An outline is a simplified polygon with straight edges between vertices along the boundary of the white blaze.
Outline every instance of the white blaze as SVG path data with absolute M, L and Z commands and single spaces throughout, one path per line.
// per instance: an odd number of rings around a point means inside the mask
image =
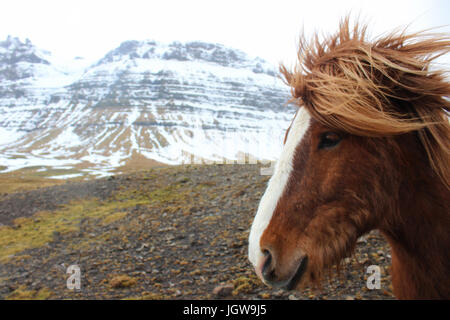
M 289 132 L 287 139 L 280 156 L 276 164 L 273 175 L 269 181 L 267 188 L 260 202 L 255 218 L 251 227 L 249 238 L 249 260 L 256 267 L 263 256 L 260 247 L 260 239 L 264 231 L 268 226 L 278 202 L 284 191 L 291 173 L 293 166 L 293 160 L 296 148 L 300 143 L 309 126 L 310 120 L 310 116 L 305 108 L 301 108 L 297 113 L 291 126 Z

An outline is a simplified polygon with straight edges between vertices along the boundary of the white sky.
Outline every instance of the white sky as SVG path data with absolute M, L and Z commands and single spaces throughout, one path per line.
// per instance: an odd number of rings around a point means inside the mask
M 440 32 L 450 32 L 450 0 L 341 0 L 329 1 L 321 0 L 273 1 L 225 0 L 193 1 L 157 0 L 105 0 L 0 0 L 0 39 L 6 39 L 7 35 L 17 36 L 22 40 L 28 38 L 38 47 L 51 51 L 55 56 L 66 57 L 82 56 L 91 59 L 98 59 L 119 45 L 122 41 L 151 39 L 168 42 L 176 40 L 183 41 L 198 40 L 224 44 L 244 51 L 253 56 L 259 56 L 274 64 L 281 62 L 289 63 L 293 62 L 296 54 L 296 42 L 303 26 L 307 33 L 317 30 L 332 32 L 336 29 L 340 18 L 350 11 L 370 22 L 370 29 L 375 36 L 398 26 L 403 26 L 412 23 L 410 30 L 414 31 L 446 25 Z

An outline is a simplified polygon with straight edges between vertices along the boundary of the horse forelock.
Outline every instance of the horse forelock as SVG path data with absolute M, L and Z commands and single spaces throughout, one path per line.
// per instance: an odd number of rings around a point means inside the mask
M 351 29 L 348 17 L 342 21 L 338 32 L 320 41 L 317 35 L 308 43 L 303 36 L 299 44 L 298 64 L 292 72 L 281 66 L 280 70 L 292 90 L 292 100 L 300 106 L 308 109 L 312 117 L 329 127 L 339 129 L 354 135 L 373 137 L 385 137 L 417 131 L 431 166 L 446 186 L 450 187 L 450 126 L 447 114 L 450 110 L 450 86 L 446 72 L 442 69 L 429 67 L 434 59 L 450 51 L 450 36 L 422 33 L 406 34 L 404 31 L 390 34 L 371 41 L 366 36 L 366 26 L 361 26 L 357 23 Z

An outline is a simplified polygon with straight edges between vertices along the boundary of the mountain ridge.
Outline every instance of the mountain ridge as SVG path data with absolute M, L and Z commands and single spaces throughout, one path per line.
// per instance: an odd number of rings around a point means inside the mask
M 97 61 L 88 65 L 84 59 L 75 58 L 72 65 L 55 64 L 56 59 L 50 52 L 37 48 L 28 40 L 22 42 L 17 38 L 9 37 L 6 41 L 0 42 L 0 76 L 11 70 L 23 76 L 9 79 L 4 76 L 0 86 L 0 159 L 5 165 L 4 172 L 27 166 L 78 166 L 97 174 L 104 175 L 135 157 L 150 159 L 161 163 L 174 164 L 190 161 L 193 156 L 209 160 L 236 159 L 242 152 L 258 159 L 273 160 L 280 149 L 284 129 L 288 126 L 293 110 L 284 107 L 288 97 L 288 88 L 284 85 L 271 65 L 260 58 L 253 58 L 241 51 L 220 45 L 197 41 L 164 43 L 151 40 L 132 40 L 124 42 Z

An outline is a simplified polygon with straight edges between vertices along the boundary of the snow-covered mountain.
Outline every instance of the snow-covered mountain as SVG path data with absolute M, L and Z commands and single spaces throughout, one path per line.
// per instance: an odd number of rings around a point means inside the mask
M 211 160 L 235 159 L 244 153 L 259 159 L 275 160 L 280 150 L 283 134 L 291 119 L 294 110 L 285 106 L 289 95 L 288 89 L 277 76 L 276 68 L 260 58 L 253 58 L 240 51 L 217 44 L 198 42 L 174 42 L 169 44 L 152 41 L 126 41 L 90 66 L 81 58 L 60 62 L 48 52 L 37 48 L 27 39 L 24 43 L 16 38 L 9 37 L 6 41 L 0 42 L 0 159 L 4 172 L 26 166 L 73 166 L 87 170 L 98 170 L 102 172 L 128 164 L 151 159 L 159 162 L 173 164 L 192 161 L 193 157 Z

